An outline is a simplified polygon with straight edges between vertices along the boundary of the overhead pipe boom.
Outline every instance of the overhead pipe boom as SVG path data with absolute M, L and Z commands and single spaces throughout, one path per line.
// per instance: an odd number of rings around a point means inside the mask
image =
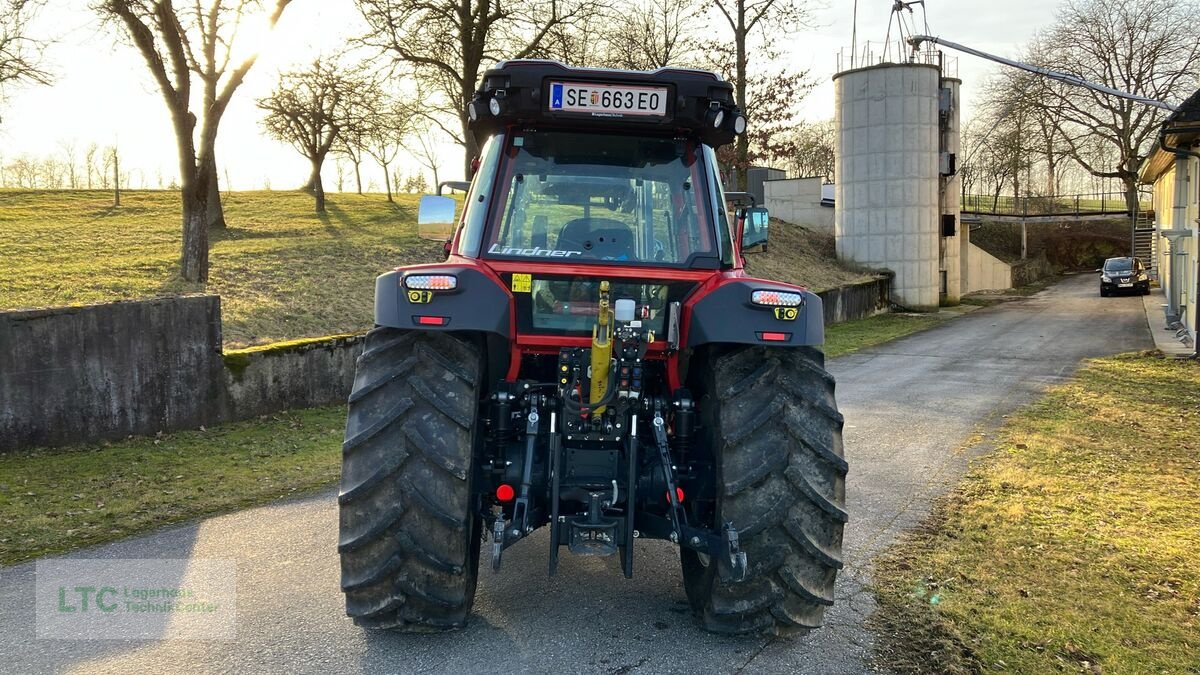
M 924 42 L 928 42 L 1026 71 L 1068 84 L 1087 88 L 1107 94 L 1173 112 L 1176 110 L 1176 106 L 1150 98 L 1133 94 L 1087 81 L 1077 76 L 1013 60 L 985 52 L 937 37 L 924 35 L 910 37 L 908 41 L 915 50 Z

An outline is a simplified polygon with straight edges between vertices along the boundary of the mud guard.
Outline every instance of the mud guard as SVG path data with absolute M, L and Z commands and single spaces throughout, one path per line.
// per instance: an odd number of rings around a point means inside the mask
M 375 325 L 395 328 L 440 331 L 479 331 L 497 334 L 506 338 L 511 337 L 511 297 L 506 290 L 490 277 L 476 269 L 464 266 L 435 266 L 388 272 L 377 277 L 375 296 Z M 421 292 L 405 289 L 403 277 L 414 274 L 450 274 L 457 278 L 457 288 L 452 291 Z M 434 323 L 434 319 L 440 319 L 442 323 Z
M 770 282 L 738 279 L 724 284 L 701 298 L 692 306 L 686 345 L 692 348 L 711 343 L 751 344 L 769 346 L 817 346 L 824 343 L 824 326 L 823 303 L 820 297 L 809 291 Z M 792 293 L 802 293 L 805 302 L 798 308 L 779 308 L 756 305 L 750 301 L 754 290 L 775 290 Z

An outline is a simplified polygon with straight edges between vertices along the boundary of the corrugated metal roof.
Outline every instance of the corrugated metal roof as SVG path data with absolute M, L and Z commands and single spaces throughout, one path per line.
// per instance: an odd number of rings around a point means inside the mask
M 1197 90 L 1177 108 L 1175 112 L 1166 120 L 1166 124 L 1170 124 L 1187 123 L 1200 121 L 1200 90 Z

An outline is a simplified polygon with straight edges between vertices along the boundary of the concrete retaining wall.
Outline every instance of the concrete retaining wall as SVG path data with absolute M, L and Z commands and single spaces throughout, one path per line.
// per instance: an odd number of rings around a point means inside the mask
M 329 404 L 346 400 L 352 380 L 354 360 L 361 349 L 361 337 L 352 336 L 287 343 L 221 355 L 220 302 L 217 296 L 195 296 L 54 309 L 0 313 L 0 451 L 27 446 L 49 446 L 190 428 L 251 417 L 290 408 Z
M 1008 289 L 1013 287 L 1011 266 L 975 245 L 971 244 L 968 249 L 967 272 L 967 293 L 983 290 L 999 290 Z
M 224 353 L 224 382 L 228 407 L 226 415 L 229 419 L 241 419 L 287 409 L 319 406 L 344 402 L 352 388 L 356 358 L 361 352 L 364 335 L 343 335 L 331 337 L 280 343 Z
M 874 280 L 827 290 L 817 294 L 823 299 L 825 321 L 826 325 L 868 317 L 888 311 L 891 303 L 891 276 L 886 276 Z
M 834 208 L 821 206 L 823 180 L 819 177 L 795 179 L 771 180 L 764 182 L 765 204 L 772 216 L 793 224 L 803 225 L 811 229 L 832 233 L 834 228 Z

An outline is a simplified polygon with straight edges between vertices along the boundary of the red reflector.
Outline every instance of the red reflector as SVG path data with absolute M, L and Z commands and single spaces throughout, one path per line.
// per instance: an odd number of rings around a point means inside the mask
M 441 326 L 447 323 L 446 317 L 434 316 L 418 316 L 416 317 L 418 325 L 428 325 Z
M 684 499 L 684 492 L 681 487 L 676 487 L 676 501 L 679 503 L 683 503 Z M 664 494 L 664 498 L 670 503 L 669 492 Z
M 759 334 L 760 339 L 764 341 L 787 341 L 789 338 L 789 334 L 777 332 L 764 332 Z
M 501 484 L 496 490 L 496 496 L 498 500 L 504 502 L 510 501 L 515 497 L 515 492 L 512 486 L 505 484 Z

